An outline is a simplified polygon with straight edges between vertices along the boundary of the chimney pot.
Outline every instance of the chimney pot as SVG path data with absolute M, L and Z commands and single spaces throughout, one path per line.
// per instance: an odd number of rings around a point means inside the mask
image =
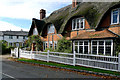
M 72 6 L 73 8 L 77 6 L 80 2 L 77 1 L 79 0 L 72 0 Z

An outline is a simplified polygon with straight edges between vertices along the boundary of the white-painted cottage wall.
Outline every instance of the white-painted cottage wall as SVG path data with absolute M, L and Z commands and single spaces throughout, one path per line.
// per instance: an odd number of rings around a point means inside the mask
M 3 40 L 3 36 L 0 36 L 0 40 Z
M 11 43 L 16 42 L 24 42 L 25 39 L 23 39 L 23 36 L 19 36 L 18 40 L 17 37 L 18 36 L 13 36 L 13 39 L 10 39 L 9 36 L 4 36 L 4 40 L 6 40 L 6 41 Z

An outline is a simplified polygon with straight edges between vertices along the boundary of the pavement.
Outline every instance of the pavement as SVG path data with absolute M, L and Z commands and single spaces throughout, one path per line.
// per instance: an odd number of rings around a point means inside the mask
M 79 78 L 84 79 L 88 79 L 93 78 L 91 79 L 95 80 L 99 78 L 100 80 L 100 77 L 93 76 L 89 75 L 85 75 L 79 74 L 75 72 L 70 71 L 62 70 L 51 68 L 36 66 L 32 66 L 34 65 L 20 63 L 9 60 L 7 58 L 11 56 L 9 55 L 4 55 L 4 56 L 0 56 L 0 58 L 2 57 L 2 70 L 0 74 L 2 74 L 2 79 L 5 80 L 3 79 L 7 80 L 6 79 L 18 80 L 22 79 L 22 80 L 24 79 L 25 80 L 29 79 L 28 80 L 32 79 L 34 80 L 42 78 L 55 78 L 53 79 L 57 78 L 55 79 L 71 78 L 74 78 L 81 79 Z

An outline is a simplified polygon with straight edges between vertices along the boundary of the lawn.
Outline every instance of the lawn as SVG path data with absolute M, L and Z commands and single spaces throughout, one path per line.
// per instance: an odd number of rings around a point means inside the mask
M 118 75 L 116 76 L 120 75 L 120 72 L 111 71 L 107 70 L 98 69 L 94 68 L 91 68 L 79 66 L 75 66 L 62 64 L 52 62 L 48 62 L 35 60 L 27 59 L 21 58 L 17 60 L 20 61 L 21 61 L 33 63 L 42 64 L 52 66 L 60 67 L 74 69 L 81 70 L 92 71 L 92 72 L 105 73 L 114 75 Z

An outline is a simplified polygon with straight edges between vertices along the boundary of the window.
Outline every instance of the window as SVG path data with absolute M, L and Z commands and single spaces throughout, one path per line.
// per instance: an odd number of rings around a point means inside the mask
M 85 40 L 81 40 L 79 41 L 74 41 L 74 50 L 77 52 L 75 53 L 88 54 L 89 52 L 89 41 Z
M 16 36 L 17 39 L 19 39 L 19 36 Z
M 9 39 L 13 39 L 13 36 L 9 36 Z
M 57 43 L 58 42 L 54 41 L 54 49 L 57 49 Z
M 53 46 L 52 41 L 49 41 L 49 48 L 53 48 Z
M 51 25 L 48 25 L 48 35 L 50 33 L 54 33 L 54 31 L 55 29 L 53 24 L 49 24 Z
M 25 39 L 25 36 L 23 36 L 23 39 Z
M 111 12 L 111 24 L 119 24 L 120 22 L 120 8 L 116 9 Z
M 44 46 L 43 49 L 44 51 L 47 47 L 47 42 L 44 42 L 43 45 Z
M 72 30 L 75 30 L 84 29 L 84 21 L 85 23 L 84 18 L 80 17 L 82 18 L 76 18 L 72 20 Z
M 94 54 L 100 55 L 104 55 L 111 56 L 109 55 L 113 56 L 112 55 L 113 41 L 111 40 L 92 40 L 91 45 L 91 53 Z
M 9 43 L 9 46 L 13 46 L 13 43 Z

